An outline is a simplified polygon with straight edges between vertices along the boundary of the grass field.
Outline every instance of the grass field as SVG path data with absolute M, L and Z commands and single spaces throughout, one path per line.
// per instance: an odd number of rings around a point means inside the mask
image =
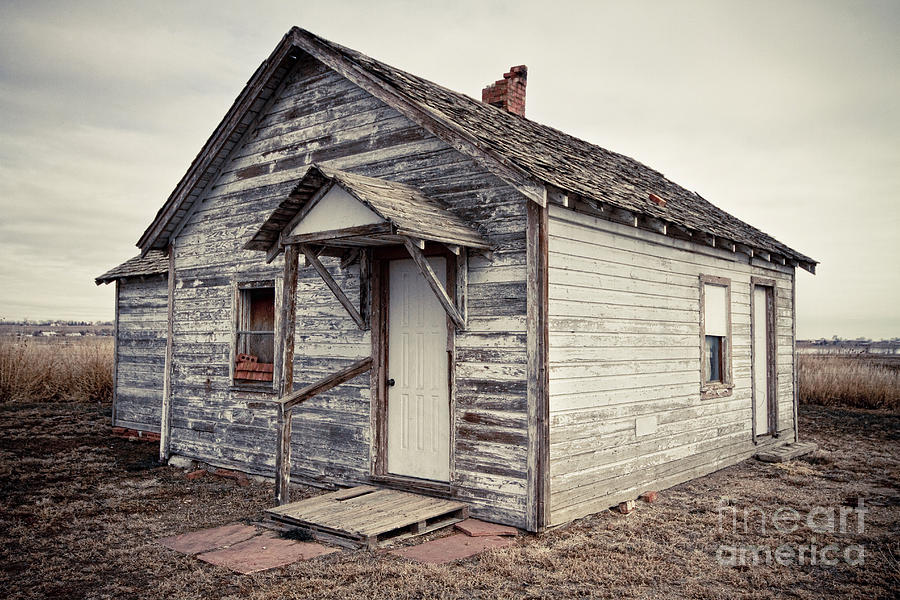
M 0 585 L 9 598 L 406 598 L 439 597 L 503 599 L 519 597 L 700 598 L 892 598 L 900 585 L 900 475 L 899 416 L 888 412 L 802 406 L 801 427 L 805 438 L 817 442 L 822 449 L 809 459 L 775 466 L 751 460 L 663 492 L 656 504 L 642 504 L 629 517 L 607 511 L 538 536 L 521 536 L 516 546 L 445 566 L 423 566 L 381 553 L 343 552 L 256 575 L 241 576 L 176 553 L 153 543 L 159 537 L 257 517 L 272 502 L 272 484 L 254 482 L 242 488 L 235 481 L 211 476 L 187 481 L 182 470 L 156 465 L 156 445 L 146 442 L 131 442 L 109 437 L 108 406 L 48 402 L 39 404 L 8 403 L 0 407 Z M 719 510 L 725 503 L 739 510 L 755 507 L 771 518 L 779 507 L 790 507 L 805 515 L 814 507 L 856 506 L 859 496 L 866 502 L 865 532 L 856 531 L 853 518 L 850 532 L 816 533 L 803 525 L 796 532 L 719 530 Z M 809 565 L 722 565 L 715 558 L 721 547 L 808 545 L 864 548 L 864 564 Z
M 504 599 L 517 597 L 704 598 L 819 598 L 826 597 L 893 598 L 900 587 L 900 416 L 891 412 L 801 406 L 802 437 L 817 442 L 822 450 L 805 460 L 775 466 L 751 460 L 663 492 L 656 504 L 642 504 L 629 517 L 607 511 L 538 536 L 521 536 L 516 546 L 445 566 L 423 566 L 381 553 L 343 552 L 261 574 L 243 577 L 168 550 L 153 542 L 157 538 L 216 525 L 259 518 L 273 497 L 272 483 L 253 482 L 247 487 L 213 476 L 188 481 L 180 469 L 156 465 L 156 444 L 110 438 L 109 405 L 46 402 L 37 404 L 5 403 L 0 408 L 0 587 L 9 598 L 406 598 L 439 597 Z M 855 505 L 861 497 L 867 509 L 864 532 L 857 531 L 852 517 L 849 532 L 816 533 L 803 524 L 795 533 L 779 533 L 770 525 L 764 534 L 752 522 L 749 532 L 719 529 L 721 507 L 755 508 L 771 519 L 779 508 L 791 508 L 806 516 L 816 506 L 834 509 Z M 852 545 L 864 548 L 864 564 L 850 564 L 841 558 L 836 565 L 720 564 L 716 557 L 721 548 L 827 546 L 833 543 L 840 554 Z M 296 498 L 313 492 L 298 489 Z
M 814 598 L 829 597 L 894 598 L 900 586 L 900 412 L 802 404 L 800 415 L 801 438 L 819 443 L 820 450 L 803 460 L 777 465 L 748 461 L 662 492 L 658 503 L 640 505 L 630 516 L 606 511 L 537 536 L 522 535 L 516 546 L 446 566 L 424 566 L 382 553 L 343 552 L 258 575 L 240 576 L 165 549 L 153 541 L 161 537 L 227 523 L 259 519 L 273 498 L 271 481 L 240 487 L 235 481 L 211 476 L 189 481 L 182 470 L 158 465 L 156 444 L 111 438 L 108 401 L 111 372 L 109 340 L 79 340 L 67 345 L 55 340 L 20 345 L 0 343 L 0 381 L 5 401 L 0 403 L 0 588 L 9 598 L 407 598 L 436 597 L 504 599 L 521 597 L 700 598 Z M 801 358 L 800 378 L 804 400 L 836 404 L 877 404 L 896 407 L 896 363 L 872 364 Z M 812 528 L 803 518 L 816 510 L 850 513 L 849 530 Z M 795 553 L 792 563 L 752 562 L 753 553 L 785 547 Z M 795 531 L 774 530 L 772 518 L 795 509 L 802 521 Z M 849 393 L 873 380 L 888 391 L 871 402 Z M 749 530 L 731 528 L 721 514 L 751 512 Z M 851 511 L 861 498 L 866 509 L 863 531 Z M 309 489 L 297 489 L 295 499 L 316 493 Z M 768 528 L 760 530 L 759 515 L 765 516 Z M 749 551 L 747 561 L 729 559 Z M 819 561 L 811 565 L 809 553 L 818 553 Z M 796 556 L 806 548 L 805 564 Z M 821 562 L 837 556 L 835 565 Z
M 0 336 L 0 402 L 15 401 L 37 402 L 55 400 L 96 402 L 110 400 L 112 391 L 113 341 L 110 337 L 63 338 L 23 338 L 19 340 L 9 336 Z M 801 402 L 810 404 L 835 405 L 863 408 L 883 408 L 900 411 L 900 356 L 798 354 L 798 376 Z
M 113 367 L 113 338 L 96 337 L 84 338 L 22 338 L 0 337 L 0 402 L 80 401 L 85 402 L 110 402 L 112 395 Z
M 856 355 L 798 354 L 798 377 L 801 402 L 810 404 L 850 406 L 860 408 L 883 408 L 900 411 L 900 356 Z

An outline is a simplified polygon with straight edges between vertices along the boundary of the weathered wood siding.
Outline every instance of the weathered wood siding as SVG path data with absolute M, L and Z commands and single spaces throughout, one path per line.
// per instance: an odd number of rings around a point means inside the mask
M 114 425 L 144 431 L 159 432 L 162 400 L 167 323 L 167 281 L 165 275 L 142 279 L 132 278 L 119 280 L 116 361 L 117 370 L 114 415 Z
M 273 474 L 276 432 L 270 394 L 230 390 L 229 371 L 233 285 L 236 280 L 273 279 L 282 273 L 282 258 L 267 266 L 262 252 L 241 250 L 243 245 L 313 161 L 336 168 L 411 184 L 484 229 L 485 236 L 497 246 L 492 263 L 476 255 L 469 260 L 469 329 L 456 337 L 455 457 L 453 481 L 458 496 L 485 518 L 521 525 L 524 518 L 526 465 L 524 200 L 519 193 L 417 125 L 320 64 L 303 59 L 225 163 L 219 175 L 175 241 L 176 270 L 172 438 L 173 453 L 260 474 Z M 351 484 L 369 478 L 371 440 L 369 379 L 365 374 L 294 409 L 292 467 L 295 478 L 326 484 Z M 313 382 L 371 354 L 370 333 L 360 331 L 314 271 L 301 268 L 298 285 L 294 387 Z M 322 260 L 353 302 L 358 300 L 358 264 L 342 272 L 334 259 Z
M 748 265 L 746 256 L 698 246 L 553 206 L 550 213 L 549 303 L 550 341 L 550 432 L 551 522 L 557 524 L 604 509 L 650 489 L 661 489 L 740 461 L 755 452 L 751 429 L 750 285 L 751 275 L 776 279 L 778 425 L 782 438 L 793 439 L 792 306 L 791 269 Z M 699 278 L 701 274 L 730 278 L 734 394 L 714 400 L 700 400 Z

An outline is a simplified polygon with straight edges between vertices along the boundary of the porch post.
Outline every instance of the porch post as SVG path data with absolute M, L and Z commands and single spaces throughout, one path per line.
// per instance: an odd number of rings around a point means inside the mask
M 284 258 L 284 268 L 279 339 L 282 346 L 282 359 L 281 378 L 279 386 L 279 399 L 291 393 L 293 386 L 293 366 L 296 311 L 296 292 L 298 277 L 298 258 L 299 254 L 297 246 L 292 244 L 285 247 Z M 292 410 L 279 403 L 277 418 L 279 434 L 277 440 L 275 474 L 276 478 L 275 491 L 276 506 L 289 503 L 289 492 L 291 464 L 291 426 Z

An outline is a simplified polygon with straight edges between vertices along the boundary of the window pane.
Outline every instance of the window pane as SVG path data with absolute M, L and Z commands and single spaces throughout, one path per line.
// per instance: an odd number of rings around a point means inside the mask
M 274 363 L 274 335 L 270 333 L 238 333 L 238 341 L 237 354 L 247 354 L 256 358 L 257 362 L 262 363 Z
M 727 332 L 726 287 L 718 285 L 708 284 L 704 284 L 704 326 L 705 334 L 711 336 L 728 336 Z
M 706 349 L 708 368 L 708 376 L 707 381 L 712 382 L 722 382 L 721 368 L 722 362 L 722 337 L 718 336 L 711 336 L 707 335 L 705 338 L 706 342 Z
M 273 331 L 275 318 L 274 310 L 275 300 L 275 295 L 274 288 L 256 289 L 246 290 L 246 297 L 249 304 L 249 320 L 247 329 L 257 331 Z

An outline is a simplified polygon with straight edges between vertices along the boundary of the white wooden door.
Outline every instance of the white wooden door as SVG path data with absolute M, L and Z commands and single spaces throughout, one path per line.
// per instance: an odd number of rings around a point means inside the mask
M 769 353 L 770 343 L 768 325 L 768 292 L 766 287 L 753 286 L 753 318 L 752 363 L 753 391 L 755 430 L 756 436 L 765 435 L 771 433 L 770 429 L 769 394 L 769 372 L 768 365 L 770 360 Z
M 447 343 L 448 337 L 446 314 L 425 279 L 411 259 L 391 261 L 389 265 L 388 318 L 388 376 L 395 384 L 388 387 L 387 467 L 388 473 L 448 482 L 450 473 L 450 421 Z M 442 257 L 433 257 L 428 260 L 441 281 L 446 280 L 446 260 Z

